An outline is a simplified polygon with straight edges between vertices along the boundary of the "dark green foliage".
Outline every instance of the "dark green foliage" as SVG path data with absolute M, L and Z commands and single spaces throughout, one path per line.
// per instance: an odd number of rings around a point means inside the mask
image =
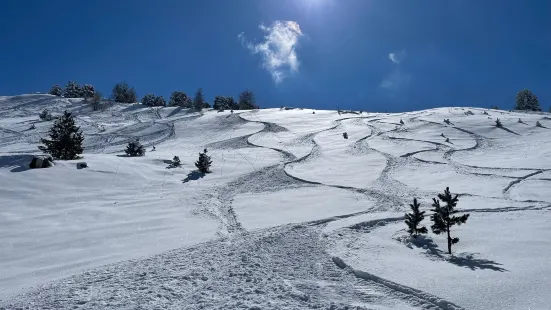
M 73 115 L 65 110 L 63 116 L 56 120 L 49 132 L 50 139 L 41 139 L 41 143 L 45 146 L 39 146 L 40 150 L 51 155 L 55 158 L 65 160 L 69 160 L 77 158 L 77 155 L 82 153 L 83 151 L 82 143 L 84 139 L 81 131 L 80 133 L 80 127 L 76 126 Z
M 527 89 L 523 89 L 517 93 L 516 98 L 515 110 L 541 111 L 541 108 L 537 96 Z
M 155 94 L 149 93 L 142 98 L 141 102 L 143 105 L 150 106 L 154 106 L 156 98 Z
M 209 173 L 210 171 L 210 167 L 212 163 L 210 156 L 207 155 L 207 148 L 206 150 L 205 148 L 203 153 L 199 153 L 199 158 L 197 162 L 195 162 L 195 165 L 200 172 L 204 174 Z
M 145 154 L 145 149 L 143 145 L 142 146 L 138 139 L 137 139 L 134 141 L 129 142 L 125 151 L 125 153 L 129 156 L 133 157 L 138 156 L 144 156 Z
M 180 91 L 173 91 L 169 99 L 169 106 L 178 106 L 186 108 L 191 108 L 190 102 L 189 99 L 190 99 L 184 92 Z
M 260 108 L 256 105 L 255 95 L 250 91 L 246 90 L 240 94 L 239 99 L 238 105 L 238 109 L 243 110 L 256 109 Z
M 137 96 L 135 91 L 134 88 L 129 86 L 126 82 L 122 82 L 115 85 L 112 91 L 112 95 L 113 99 L 115 102 L 124 103 L 132 103 L 137 102 Z
M 49 94 L 57 96 L 61 96 L 63 92 L 62 88 L 57 84 L 56 84 L 54 85 L 53 85 L 49 92 Z
M 69 81 L 65 87 L 63 94 L 64 98 L 82 98 L 84 94 L 82 87 L 80 85 L 73 81 Z
M 453 215 L 459 212 L 455 208 L 457 205 L 458 199 L 458 195 L 452 196 L 449 190 L 447 186 L 443 194 L 438 194 L 438 198 L 447 204 L 444 206 L 440 206 L 440 201 L 433 197 L 433 213 L 431 216 L 431 220 L 433 223 L 431 230 L 438 235 L 445 233 L 447 234 L 448 252 L 450 255 L 452 244 L 455 244 L 459 242 L 459 238 L 452 238 L 450 235 L 451 226 L 465 224 L 470 215 L 471 214 L 464 214 L 460 216 Z
M 214 100 L 213 108 L 217 110 L 236 109 L 238 108 L 237 104 L 234 99 L 233 97 L 229 96 L 230 97 L 222 96 L 216 96 Z
M 96 93 L 95 89 L 92 85 L 88 84 L 85 84 L 82 88 L 82 95 L 85 99 L 92 98 L 93 98 L 95 93 Z
M 202 88 L 199 88 L 197 91 L 193 100 L 193 109 L 199 111 L 203 108 L 205 103 L 204 101 L 204 97 L 203 93 Z
M 415 238 L 420 234 L 426 234 L 428 231 L 425 226 L 419 227 L 420 223 L 424 218 L 425 211 L 420 211 L 419 209 L 420 205 L 415 197 L 412 204 L 409 205 L 412 211 L 411 213 L 406 213 L 405 218 L 405 222 L 408 227 L 407 232 Z
M 164 98 L 162 97 L 164 96 L 157 96 L 155 99 L 154 106 L 158 106 L 162 107 L 166 106 L 166 102 Z

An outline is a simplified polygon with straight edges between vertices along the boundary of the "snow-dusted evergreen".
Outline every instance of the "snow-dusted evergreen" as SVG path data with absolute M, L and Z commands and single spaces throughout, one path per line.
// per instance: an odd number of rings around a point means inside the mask
M 189 98 L 185 92 L 181 91 L 173 91 L 170 97 L 168 105 L 171 106 L 178 106 L 182 107 L 189 108 L 191 107 L 190 102 L 191 104 L 191 98 Z
M 79 84 L 74 81 L 69 81 L 66 85 L 64 89 L 63 96 L 66 98 L 80 98 L 84 97 L 84 93 L 82 88 Z
M 433 222 L 431 229 L 436 235 L 446 234 L 447 238 L 448 253 L 452 254 L 452 245 L 460 242 L 458 237 L 451 238 L 451 228 L 456 225 L 460 225 L 465 223 L 471 214 L 464 214 L 459 216 L 455 215 L 459 212 L 455 208 L 458 202 L 458 195 L 452 196 L 448 187 L 446 187 L 444 193 L 438 194 L 438 199 L 433 198 L 431 221 Z M 440 200 L 446 204 L 444 206 L 440 205 Z
M 144 146 L 140 143 L 138 139 L 134 140 L 136 141 L 130 141 L 127 146 L 125 150 L 126 155 L 133 157 L 138 156 L 144 156 L 146 151 Z
M 88 84 L 84 84 L 82 88 L 82 94 L 83 98 L 87 99 L 94 98 L 96 91 L 93 85 Z
M 203 174 L 209 173 L 210 172 L 210 167 L 212 163 L 211 157 L 207 155 L 207 149 L 203 149 L 205 150 L 201 153 L 199 153 L 199 158 L 195 163 L 196 168 Z
M 63 94 L 63 90 L 60 86 L 59 84 L 54 84 L 56 85 L 53 85 L 49 92 L 49 94 L 54 95 L 59 97 L 60 96 Z
M 50 112 L 46 109 L 45 109 L 39 114 L 39 118 L 44 121 L 49 121 L 53 119 L 53 118 Z
M 527 89 L 523 89 L 517 93 L 516 98 L 515 110 L 539 111 L 541 111 L 541 109 L 538 98 L 537 97 L 533 92 Z
M 248 90 L 245 90 L 247 91 L 243 91 L 239 96 L 238 107 L 241 110 L 257 109 L 260 108 L 256 104 L 256 100 L 253 92 Z
M 80 127 L 76 126 L 74 118 L 70 112 L 65 111 L 63 115 L 55 121 L 49 132 L 49 138 L 43 138 L 40 140 L 43 145 L 38 147 L 40 150 L 51 155 L 56 159 L 69 160 L 77 158 L 77 156 L 83 152 L 82 144 L 84 140 Z
M 120 82 L 122 83 L 118 83 L 113 87 L 112 94 L 112 98 L 116 101 L 114 102 L 123 103 L 133 103 L 137 102 L 137 97 L 135 89 L 127 84 L 126 82 Z

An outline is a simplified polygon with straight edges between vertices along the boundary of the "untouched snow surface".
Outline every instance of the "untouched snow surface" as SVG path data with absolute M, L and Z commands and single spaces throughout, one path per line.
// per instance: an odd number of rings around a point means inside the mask
M 0 309 L 293 309 L 549 309 L 551 297 L 547 292 L 551 284 L 551 195 L 548 190 L 551 179 L 551 119 L 547 113 L 523 113 L 469 108 L 442 108 L 401 114 L 345 113 L 306 110 L 210 111 L 194 112 L 179 108 L 150 108 L 139 105 L 119 105 L 95 113 L 81 100 L 35 94 L 0 98 Z M 461 241 L 453 247 L 454 255 L 446 254 L 445 237 L 431 234 L 414 239 L 407 235 L 402 218 L 414 196 L 428 213 L 424 224 L 429 227 L 430 203 L 446 186 L 460 195 L 459 210 L 472 213 L 467 223 L 451 231 Z M 27 166 L 53 121 L 39 121 L 38 114 L 46 107 L 55 116 L 66 110 L 72 111 L 85 136 L 83 159 L 57 162 L 53 168 L 30 170 Z M 195 172 L 194 162 L 205 147 L 213 160 L 212 173 L 203 176 Z M 147 147 L 146 157 L 131 158 L 122 156 L 126 143 L 137 138 Z M 183 166 L 169 169 L 170 159 L 179 155 Z M 86 161 L 90 167 L 77 170 L 78 161 Z M 496 117 L 502 121 L 504 128 L 494 127 Z

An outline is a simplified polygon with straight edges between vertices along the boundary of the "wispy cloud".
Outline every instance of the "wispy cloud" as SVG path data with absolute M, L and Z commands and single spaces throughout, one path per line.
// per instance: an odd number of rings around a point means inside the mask
M 299 40 L 303 35 L 298 23 L 294 21 L 276 21 L 270 26 L 260 25 L 259 27 L 265 34 L 264 39 L 261 43 L 255 44 L 246 40 L 244 33 L 239 33 L 238 38 L 244 47 L 250 50 L 252 54 L 260 54 L 262 57 L 262 66 L 271 74 L 273 79 L 276 84 L 281 82 L 291 73 L 298 72 L 300 64 L 296 50 Z
M 406 52 L 402 50 L 403 51 L 392 52 L 388 54 L 389 60 L 398 66 L 395 67 L 394 71 L 390 73 L 387 77 L 383 79 L 379 85 L 382 88 L 389 90 L 395 91 L 401 88 L 405 87 L 409 84 L 411 79 L 411 75 L 402 71 L 399 66 L 401 62 L 403 62 L 406 56 Z
M 391 90 L 396 90 L 403 87 L 408 85 L 411 79 L 411 75 L 403 72 L 399 70 L 396 70 L 390 74 L 381 82 L 379 86 L 386 89 Z
M 393 52 L 389 53 L 388 57 L 393 63 L 398 64 L 399 64 L 405 59 L 406 55 L 405 51 L 396 51 L 398 52 Z

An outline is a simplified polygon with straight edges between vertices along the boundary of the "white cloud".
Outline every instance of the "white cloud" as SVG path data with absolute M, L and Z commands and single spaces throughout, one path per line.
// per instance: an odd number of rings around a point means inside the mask
M 294 21 L 276 21 L 270 26 L 260 25 L 259 27 L 265 34 L 263 42 L 256 44 L 246 41 L 244 33 L 239 33 L 238 38 L 244 47 L 248 49 L 254 54 L 260 54 L 262 57 L 262 66 L 271 74 L 273 79 L 276 84 L 281 82 L 289 73 L 298 72 L 300 64 L 296 51 L 296 47 L 300 39 L 303 35 L 298 23 Z
M 386 89 L 391 90 L 397 90 L 401 88 L 406 87 L 409 83 L 411 79 L 411 76 L 398 70 L 397 70 L 393 72 L 382 81 L 379 86 Z
M 393 52 L 388 55 L 388 57 L 393 63 L 398 64 L 399 64 L 405 59 L 406 55 L 405 51 L 396 51 L 398 52 Z

